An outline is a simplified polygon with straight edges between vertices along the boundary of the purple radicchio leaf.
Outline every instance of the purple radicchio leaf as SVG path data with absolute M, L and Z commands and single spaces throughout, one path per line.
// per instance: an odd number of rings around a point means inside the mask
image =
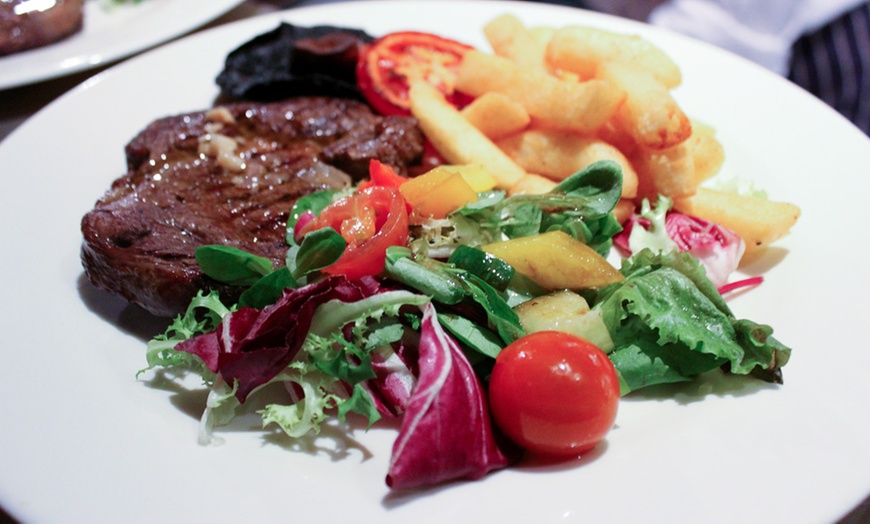
M 375 350 L 371 355 L 371 365 L 376 377 L 364 383 L 371 396 L 376 408 L 381 415 L 387 417 L 398 417 L 403 415 L 411 398 L 413 390 L 416 385 L 418 372 L 416 364 L 418 340 L 403 340 L 392 348 L 387 350 Z M 410 334 L 416 335 L 415 331 Z
M 382 291 L 377 281 L 369 277 L 352 281 L 342 277 L 331 277 L 304 287 L 285 291 L 277 302 L 261 310 L 245 307 L 226 316 L 216 330 L 179 343 L 175 349 L 198 355 L 212 372 L 219 374 L 227 384 L 239 383 L 235 395 L 242 404 L 249 394 L 258 387 L 267 383 L 290 364 L 304 342 L 313 315 L 318 306 L 334 298 L 348 303 L 359 300 Z
M 437 320 L 434 305 L 425 306 L 419 348 L 419 377 L 401 424 L 399 435 L 394 444 L 386 484 L 394 489 L 417 488 L 457 479 L 477 479 L 494 470 L 506 467 L 511 461 L 497 444 L 483 388 L 459 346 L 441 327 Z

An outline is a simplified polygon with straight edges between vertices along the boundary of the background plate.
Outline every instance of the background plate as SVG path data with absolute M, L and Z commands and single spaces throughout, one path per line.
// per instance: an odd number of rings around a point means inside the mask
M 865 346 L 863 298 L 870 295 L 866 243 L 856 239 L 868 222 L 870 140 L 817 100 L 763 69 L 711 47 L 645 26 L 569 8 L 499 1 L 405 1 L 362 2 L 292 10 L 211 30 L 157 49 L 101 73 L 34 116 L 0 144 L 4 189 L 0 196 L 0 244 L 4 249 L 0 277 L 6 303 L 0 322 L 4 336 L 0 380 L 0 504 L 26 522 L 116 521 L 131 522 L 299 521 L 418 522 L 830 522 L 847 512 L 870 493 L 870 391 L 864 383 L 870 355 Z M 155 117 L 208 107 L 218 92 L 213 82 L 227 51 L 285 19 L 298 23 L 361 26 L 376 34 L 402 29 L 430 30 L 483 46 L 482 25 L 502 12 L 513 12 L 529 25 L 587 24 L 645 35 L 670 53 L 683 70 L 685 81 L 675 95 L 690 116 L 715 125 L 728 155 L 721 177 L 752 178 L 775 199 L 799 203 L 804 213 L 793 232 L 746 272 L 767 271 L 765 284 L 730 301 L 737 315 L 774 325 L 778 338 L 794 348 L 781 388 L 744 380 L 700 382 L 630 396 L 622 401 L 616 427 L 598 451 L 580 461 L 554 466 L 524 464 L 474 482 L 462 482 L 411 495 L 390 495 L 383 481 L 396 428 L 381 426 L 348 434 L 328 430 L 320 438 L 293 444 L 270 431 L 261 431 L 256 417 L 242 417 L 222 432 L 224 446 L 200 448 L 195 440 L 204 394 L 192 383 L 192 391 L 135 374 L 144 366 L 144 342 L 166 324 L 93 289 L 84 278 L 79 259 L 79 219 L 125 168 L 124 144 Z
M 84 26 L 81 32 L 54 44 L 11 55 L 0 57 L 0 90 L 58 77 L 81 71 L 117 60 L 192 30 L 221 15 L 244 0 L 144 0 L 140 3 L 130 3 L 107 9 L 102 5 L 101 0 L 85 0 Z

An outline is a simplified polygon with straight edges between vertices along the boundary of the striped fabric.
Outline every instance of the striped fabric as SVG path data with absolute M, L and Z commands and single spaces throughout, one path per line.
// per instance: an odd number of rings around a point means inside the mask
M 840 17 L 816 31 L 801 37 L 793 46 L 788 78 L 818 97 L 850 120 L 865 133 L 870 135 L 870 3 L 866 3 Z

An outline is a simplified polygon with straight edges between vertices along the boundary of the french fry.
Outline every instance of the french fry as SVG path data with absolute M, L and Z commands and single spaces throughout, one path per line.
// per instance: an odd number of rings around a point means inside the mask
M 675 199 L 687 198 L 693 196 L 696 192 L 698 183 L 695 175 L 694 158 L 687 144 L 680 144 L 665 150 L 639 150 L 630 159 L 636 170 L 638 178 L 638 197 L 656 199 L 659 194 Z
M 524 129 L 529 125 L 531 118 L 523 106 L 505 95 L 493 92 L 482 95 L 475 99 L 468 105 L 461 110 L 463 116 L 486 136 L 494 140 L 516 133 Z
M 547 72 L 546 58 L 547 42 L 539 40 L 535 36 L 528 32 L 522 22 L 515 15 L 505 14 L 495 18 L 485 25 L 483 31 L 495 54 L 507 58 L 521 67 L 544 72 Z
M 558 184 L 551 179 L 537 174 L 528 173 L 506 191 L 509 196 L 520 194 L 542 194 L 548 192 Z
M 527 70 L 518 66 L 506 58 L 472 50 L 466 53 L 459 70 L 455 86 L 458 90 L 477 97 L 489 92 L 498 92 L 506 95 L 524 106 L 535 122 L 545 127 L 584 132 L 593 132 L 609 120 L 614 114 L 625 98 L 624 91 L 607 81 L 594 79 L 584 82 L 576 82 L 558 79 L 543 72 Z
M 591 164 L 599 160 L 610 159 L 622 166 L 623 176 L 623 197 L 633 198 L 637 195 L 638 183 L 638 176 L 628 159 L 615 147 L 597 138 L 570 132 L 551 130 L 531 129 L 496 141 L 497 145 L 519 165 L 529 172 L 537 173 L 556 180 L 562 180 Z
M 547 60 L 553 67 L 577 73 L 582 78 L 592 78 L 597 76 L 597 69 L 600 64 L 617 62 L 627 65 L 636 70 L 649 72 L 669 90 L 680 84 L 682 79 L 680 69 L 667 54 L 647 40 L 639 36 L 616 33 L 601 29 L 583 26 L 568 26 L 556 30 L 550 40 L 547 50 Z
M 772 201 L 761 197 L 749 196 L 731 192 L 725 192 L 707 188 L 699 188 L 694 196 L 688 199 L 675 201 L 674 206 L 677 210 L 721 225 L 733 231 L 743 239 L 746 245 L 745 258 L 786 235 L 799 218 L 801 212 L 799 207 L 790 203 Z
M 457 109 L 445 100 L 442 94 L 434 87 L 423 81 L 411 82 L 409 93 L 411 112 L 417 119 L 421 128 L 436 150 L 449 162 L 455 164 L 467 164 L 480 163 L 498 180 L 498 187 L 509 188 L 518 182 L 526 173 L 481 132 L 465 119 Z
M 712 177 L 718 173 L 724 162 L 724 149 L 719 141 L 715 138 L 715 130 L 710 126 L 692 119 L 692 134 L 686 143 L 694 159 L 695 177 L 698 184 Z
M 597 75 L 601 78 L 609 81 L 627 93 L 625 101 L 618 109 L 615 115 L 615 121 L 639 144 L 650 149 L 666 149 L 686 141 L 691 134 L 691 122 L 673 98 L 666 86 L 658 81 L 651 73 L 633 68 L 622 63 L 614 63 L 600 64 Z
M 533 38 L 541 45 L 547 46 L 555 33 L 556 29 L 552 27 L 544 26 L 535 26 L 527 29 L 527 33 Z
M 594 136 L 612 145 L 621 151 L 625 156 L 630 158 L 635 155 L 640 148 L 639 144 L 635 140 L 626 130 L 616 124 L 615 121 L 611 120 L 596 132 Z

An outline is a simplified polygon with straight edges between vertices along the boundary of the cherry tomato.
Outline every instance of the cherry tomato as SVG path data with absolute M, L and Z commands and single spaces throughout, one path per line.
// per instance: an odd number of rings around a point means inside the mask
M 357 84 L 365 98 L 376 111 L 385 115 L 410 114 L 408 94 L 410 80 L 425 80 L 440 90 L 451 103 L 460 107 L 468 103 L 471 97 L 455 91 L 454 87 L 457 71 L 465 52 L 472 48 L 468 45 L 428 33 L 408 31 L 388 34 L 367 45 L 361 52 L 357 65 Z
M 490 404 L 495 422 L 509 438 L 526 450 L 534 454 L 557 457 L 577 456 L 592 449 L 604 438 L 614 424 L 620 393 L 616 371 L 606 354 L 591 342 L 571 334 L 553 331 L 543 331 L 526 335 L 503 349 L 496 359 L 489 383 Z
M 397 189 L 383 186 L 373 186 L 357 192 L 331 204 L 322 211 L 315 220 L 306 226 L 305 231 L 312 231 L 325 227 L 331 227 L 340 233 L 348 243 L 343 255 L 333 264 L 322 271 L 334 275 L 344 275 L 350 279 L 379 274 L 383 269 L 387 247 L 395 245 L 406 245 L 408 238 L 408 217 L 405 201 Z

